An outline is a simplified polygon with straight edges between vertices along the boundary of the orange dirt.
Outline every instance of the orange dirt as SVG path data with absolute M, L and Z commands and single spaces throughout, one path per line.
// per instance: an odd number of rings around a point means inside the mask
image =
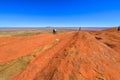
M 5 63 L 18 58 L 19 57 L 24 56 L 29 54 L 34 50 L 50 43 L 55 40 L 56 36 L 54 35 L 43 34 L 38 36 L 24 37 L 13 37 L 0 39 L 1 44 L 0 45 L 0 54 L 1 52 L 0 59 L 0 65 L 3 65 Z
M 34 36 L 26 37 L 19 37 L 1 38 L 0 41 L 0 54 L 1 52 L 0 59 L 0 64 L 1 66 L 23 56 L 30 55 L 34 50 L 48 45 L 52 45 L 48 48 L 43 51 L 38 55 L 35 56 L 26 67 L 26 68 L 17 74 L 14 74 L 10 80 L 120 80 L 120 57 L 119 59 L 120 53 L 120 33 L 113 29 L 109 29 L 111 30 L 107 30 L 95 32 L 86 32 L 82 31 L 80 32 L 64 33 L 55 35 L 49 34 L 43 34 Z M 54 45 L 53 46 L 52 44 L 57 41 L 59 41 Z

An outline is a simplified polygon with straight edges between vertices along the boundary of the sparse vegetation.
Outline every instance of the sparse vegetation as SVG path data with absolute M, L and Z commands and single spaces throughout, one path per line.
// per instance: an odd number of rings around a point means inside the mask
M 13 75 L 18 73 L 26 68 L 26 67 L 29 63 L 30 62 L 30 58 L 28 57 L 22 57 L 17 59 L 13 61 L 11 61 L 11 62 L 6 64 L 2 66 L 0 66 L 0 80 L 7 80 L 11 78 L 12 75 L 13 77 Z
M 46 31 L 44 30 L 24 30 L 26 31 L 22 30 L 24 31 L 8 31 L 0 32 L 0 37 L 5 37 L 18 36 L 30 36 L 35 35 L 42 34 L 45 33 L 43 34 L 47 33 L 46 34 L 51 32 L 47 30 Z

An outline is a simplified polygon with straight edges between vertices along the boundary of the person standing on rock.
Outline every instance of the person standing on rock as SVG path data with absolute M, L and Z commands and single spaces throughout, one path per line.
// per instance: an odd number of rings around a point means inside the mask
M 79 27 L 79 31 L 81 31 L 81 27 Z
M 53 34 L 56 34 L 57 30 L 55 29 L 53 29 Z
M 120 31 L 120 26 L 118 26 L 118 31 Z

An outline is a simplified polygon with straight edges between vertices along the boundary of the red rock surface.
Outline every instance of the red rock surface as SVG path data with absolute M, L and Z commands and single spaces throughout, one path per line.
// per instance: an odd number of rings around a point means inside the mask
M 23 71 L 19 72 L 19 73 L 12 76 L 11 80 L 120 80 L 120 33 L 115 30 L 112 31 L 106 30 L 102 31 L 94 32 L 86 32 L 82 31 L 80 32 L 66 33 L 54 35 L 50 34 L 44 34 L 35 36 L 27 37 L 21 37 L 1 38 L 0 41 L 0 54 L 1 52 L 0 59 L 0 65 L 2 65 L 6 63 L 16 59 L 22 56 L 24 56 L 30 54 L 33 50 L 47 45 L 50 44 L 55 41 L 59 41 L 56 44 L 52 46 L 48 49 L 44 51 L 33 59 L 30 62 Z

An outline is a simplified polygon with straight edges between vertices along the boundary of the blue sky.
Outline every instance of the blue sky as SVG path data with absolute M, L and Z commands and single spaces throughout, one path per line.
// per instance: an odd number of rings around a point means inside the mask
M 109 27 L 116 26 L 120 25 L 120 0 L 0 0 L 0 27 L 44 27 L 48 26 L 63 27 L 75 27 L 79 26 L 88 27 Z

